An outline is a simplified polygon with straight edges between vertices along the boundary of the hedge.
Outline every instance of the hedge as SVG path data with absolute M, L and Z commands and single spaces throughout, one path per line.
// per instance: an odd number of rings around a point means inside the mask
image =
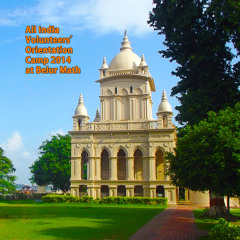
M 240 226 L 232 225 L 224 219 L 222 218 L 220 218 L 219 221 L 213 228 L 210 232 L 210 239 L 213 240 L 240 240 Z
M 33 193 L 29 194 L 16 192 L 17 193 L 7 194 L 0 194 L 0 201 L 3 200 L 24 200 L 29 199 L 27 200 L 32 199 L 40 199 L 44 196 L 48 194 L 46 193 Z
M 105 197 L 101 199 L 100 199 L 99 203 L 107 203 L 124 204 L 136 204 L 153 205 L 158 205 L 156 204 L 166 205 L 167 203 L 167 198 L 158 198 L 140 197 Z
M 158 198 L 138 197 L 105 197 L 101 199 L 98 198 L 94 200 L 93 197 L 89 196 L 84 196 L 80 198 L 75 196 L 69 195 L 47 195 L 43 197 L 42 198 L 43 202 L 52 203 L 62 202 L 71 203 L 89 203 L 110 204 L 112 203 L 117 204 L 135 204 L 154 205 L 158 205 L 156 204 L 162 205 L 166 205 L 167 203 L 167 198 Z

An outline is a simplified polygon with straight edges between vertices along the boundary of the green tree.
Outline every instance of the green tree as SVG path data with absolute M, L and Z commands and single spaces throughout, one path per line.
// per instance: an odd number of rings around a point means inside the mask
M 39 185 L 43 185 L 52 184 L 55 190 L 60 189 L 63 191 L 70 190 L 70 184 L 71 168 L 70 164 L 71 154 L 71 139 L 70 135 L 61 135 L 59 134 L 55 136 L 52 136 L 51 140 L 45 140 L 39 148 L 39 153 L 40 155 L 37 161 L 36 160 L 30 168 L 32 174 L 33 174 L 30 180 L 35 183 Z
M 233 108 L 228 108 L 225 110 L 221 110 L 218 114 L 214 112 L 209 112 L 207 118 L 192 126 L 189 125 L 180 130 L 183 136 L 177 139 L 176 148 L 174 149 L 174 153 L 168 153 L 167 158 L 169 161 L 169 174 L 171 179 L 174 184 L 194 191 L 204 191 L 208 190 L 216 196 L 240 196 L 240 102 Z M 213 202 L 210 206 L 215 214 L 217 210 Z
M 5 156 L 4 157 L 4 152 L 2 148 L 0 146 L 0 193 L 2 194 L 6 194 L 11 192 L 15 190 L 15 186 L 14 183 L 16 179 L 16 176 L 12 175 L 13 172 L 15 172 L 15 168 L 14 168 L 12 163 L 10 159 Z
M 229 106 L 232 107 L 240 100 L 239 86 L 240 80 L 240 73 L 239 58 L 240 42 L 240 7 L 239 0 L 154 0 L 155 6 L 150 14 L 148 23 L 161 34 L 165 34 L 165 39 L 164 44 L 167 49 L 159 51 L 163 57 L 168 58 L 178 64 L 177 68 L 171 73 L 181 79 L 172 90 L 171 95 L 177 97 L 181 104 L 175 108 L 179 112 L 175 119 L 182 125 L 188 124 L 192 125 L 207 117 L 207 112 L 212 111 L 216 112 Z

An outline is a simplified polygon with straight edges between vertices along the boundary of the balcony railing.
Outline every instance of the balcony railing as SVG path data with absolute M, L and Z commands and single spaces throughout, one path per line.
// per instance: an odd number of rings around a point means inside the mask
M 159 122 L 152 120 L 154 121 L 142 122 L 116 122 L 112 123 L 108 122 L 95 122 L 87 123 L 83 126 L 81 126 L 80 131 L 105 131 L 124 130 L 140 130 L 157 129 L 159 128 L 158 123 Z

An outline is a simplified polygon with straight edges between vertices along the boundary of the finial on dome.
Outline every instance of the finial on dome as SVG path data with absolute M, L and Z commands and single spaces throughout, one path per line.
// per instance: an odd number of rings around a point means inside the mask
M 108 67 L 106 60 L 106 57 L 103 58 L 103 62 L 101 68 L 102 69 L 107 69 Z
M 162 97 L 161 100 L 164 101 L 168 101 L 167 96 L 165 89 L 164 89 L 162 93 Z
M 120 51 L 122 51 L 126 49 L 132 50 L 132 47 L 130 45 L 130 41 L 128 39 L 127 34 L 127 30 L 124 31 L 124 36 L 122 44 L 121 42 L 122 48 L 121 46 Z
M 94 122 L 100 122 L 101 118 L 100 113 L 98 108 L 97 108 L 95 117 Z
M 161 103 L 160 103 L 158 108 L 158 112 L 171 112 L 172 114 L 172 110 L 171 106 L 168 101 L 167 96 L 165 89 L 164 89 L 162 93 Z
M 83 99 L 82 93 L 81 93 L 79 98 L 78 105 L 84 104 Z
M 141 61 L 139 66 L 143 67 L 146 66 L 147 66 L 147 64 L 145 60 L 144 54 L 142 54 Z

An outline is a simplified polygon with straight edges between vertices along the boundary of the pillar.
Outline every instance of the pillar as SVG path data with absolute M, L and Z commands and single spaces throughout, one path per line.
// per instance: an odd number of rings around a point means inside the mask
M 126 157 L 127 163 L 127 179 L 128 181 L 133 180 L 134 180 L 134 157 Z
M 129 197 L 134 197 L 134 187 L 130 186 L 126 186 L 126 196 Z
M 96 187 L 95 185 L 94 190 L 94 197 L 93 195 L 94 199 L 102 197 L 101 196 L 100 186 L 98 186 Z
M 149 178 L 148 174 L 149 170 L 148 161 L 148 157 L 143 157 L 143 180 L 147 181 Z
M 149 180 L 152 181 L 156 180 L 156 164 L 155 157 L 149 157 Z
M 109 161 L 110 175 L 110 180 L 117 180 L 117 157 L 109 157 Z
M 149 188 L 150 194 L 150 198 L 155 198 L 156 196 L 156 187 L 151 187 Z
M 97 157 L 99 158 L 95 158 L 95 180 L 101 180 L 101 158 Z
M 89 168 L 88 173 L 89 173 L 88 178 L 88 180 L 94 180 L 94 170 L 95 170 L 94 166 L 94 162 L 93 157 L 90 157 L 88 158 L 89 162 L 89 166 L 88 164 Z
M 112 197 L 116 197 L 117 195 L 117 186 L 109 186 L 109 196 Z
M 77 180 L 82 180 L 81 173 L 81 157 L 77 159 L 76 162 L 76 166 L 75 164 L 76 168 L 76 176 Z

